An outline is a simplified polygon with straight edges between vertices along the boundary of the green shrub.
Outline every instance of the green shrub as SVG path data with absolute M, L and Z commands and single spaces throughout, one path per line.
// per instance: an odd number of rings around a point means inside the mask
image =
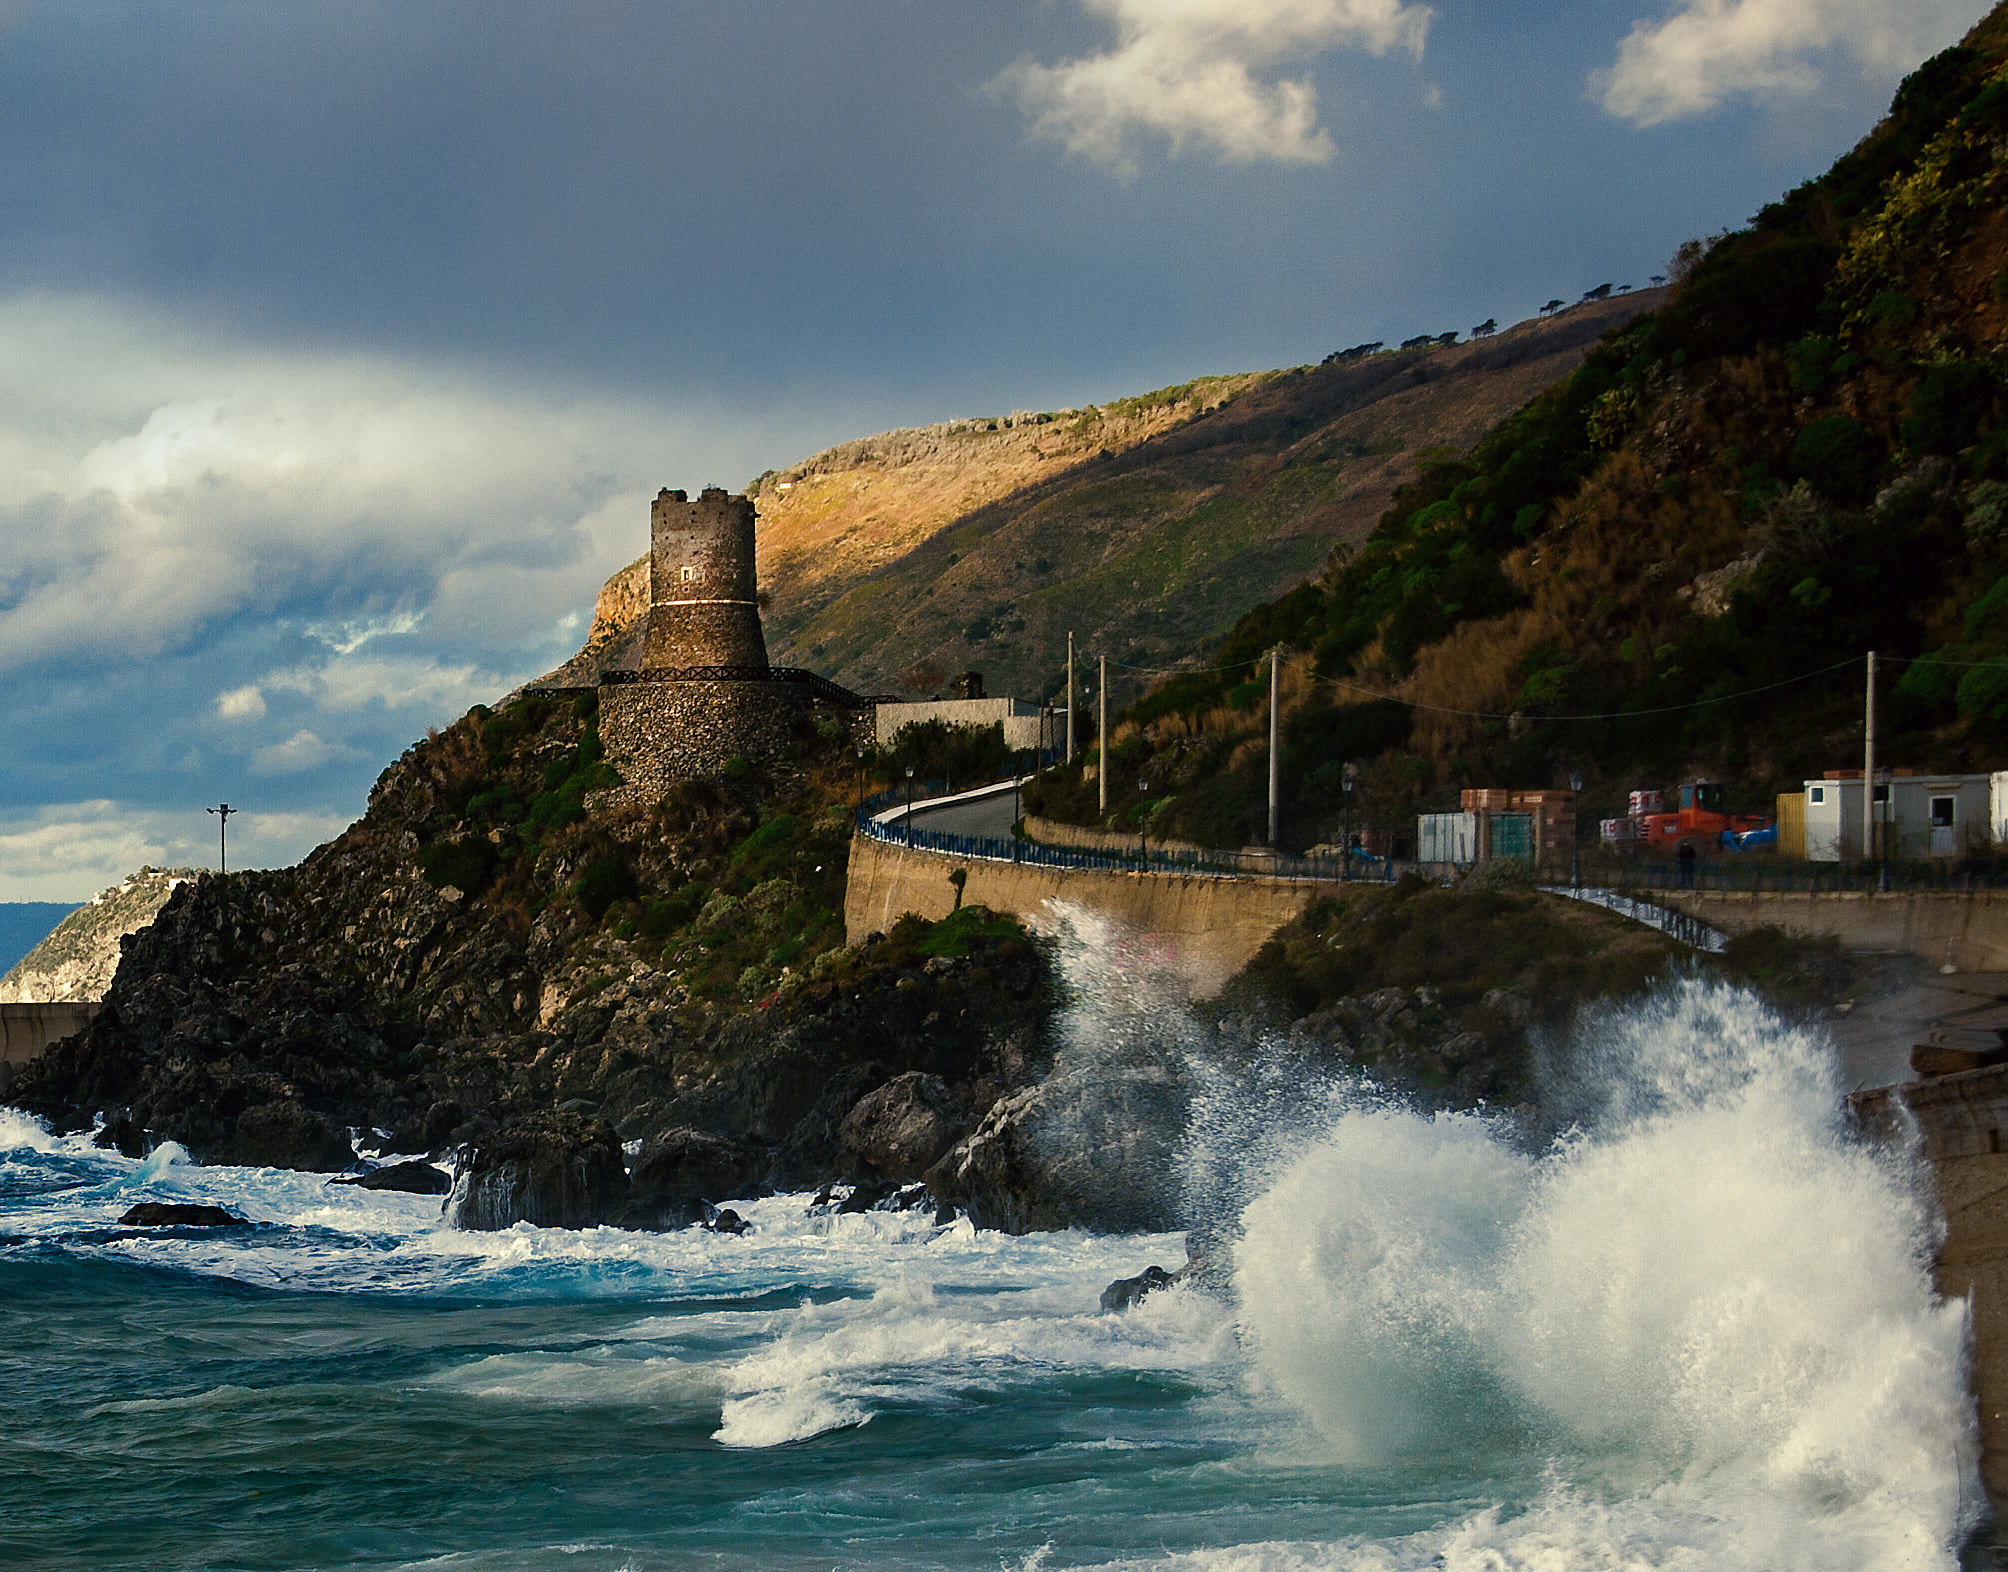
M 596 923 L 615 902 L 635 893 L 632 873 L 618 856 L 610 853 L 602 853 L 587 862 L 573 886 L 573 895 Z
M 671 896 L 649 902 L 646 906 L 640 924 L 640 932 L 646 937 L 661 940 L 685 926 L 697 916 L 711 895 L 710 887 L 697 883 L 689 883 Z
M 1912 448 L 1925 453 L 1952 454 L 1975 443 L 1991 411 L 1995 391 L 1993 376 L 1986 366 L 1968 361 L 1949 361 L 1933 367 L 1913 392 L 1909 417 L 1904 424 L 1904 441 Z
M 421 848 L 417 859 L 423 878 L 436 889 L 452 886 L 471 896 L 486 887 L 493 869 L 493 847 L 485 840 L 474 839 L 455 843 L 442 843 Z
M 1786 354 L 1790 382 L 1794 392 L 1802 396 L 1816 395 L 1832 373 L 1835 345 L 1831 339 L 1815 335 L 1798 340 L 1787 349 Z
M 1791 472 L 1836 501 L 1852 505 L 1867 502 L 1873 494 L 1875 478 L 1882 456 L 1879 443 L 1866 429 L 1844 414 L 1811 421 L 1798 435 L 1791 456 Z
M 2008 722 L 2008 659 L 1996 657 L 1967 670 L 1959 680 L 1956 691 L 1957 708 L 1963 718 L 1991 725 Z

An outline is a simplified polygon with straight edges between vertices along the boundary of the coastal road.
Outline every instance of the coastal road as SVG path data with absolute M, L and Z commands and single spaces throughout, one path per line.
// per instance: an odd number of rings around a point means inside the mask
M 1009 838 L 1019 812 L 1014 783 L 1006 782 L 973 791 L 913 804 L 911 822 L 915 828 L 955 834 Z M 907 821 L 904 805 L 874 815 L 879 822 L 897 824 Z

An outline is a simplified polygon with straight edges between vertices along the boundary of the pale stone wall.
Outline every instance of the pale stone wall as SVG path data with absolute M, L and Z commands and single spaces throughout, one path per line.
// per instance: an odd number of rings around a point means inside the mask
M 1213 878 L 1157 872 L 1143 873 L 1066 869 L 978 860 L 897 846 L 859 835 L 852 841 L 845 909 L 847 939 L 856 944 L 872 931 L 886 931 L 906 911 L 937 921 L 955 909 L 955 891 L 947 876 L 957 868 L 967 870 L 964 904 L 979 904 L 1046 927 L 1052 923 L 1051 901 L 1072 902 L 1117 921 L 1188 981 L 1193 997 L 1211 997 L 1252 958 L 1277 928 L 1295 917 L 1331 886 L 1319 881 L 1255 877 Z
M 0 1095 L 4 1095 L 18 1072 L 19 1067 L 39 1057 L 49 1045 L 83 1029 L 102 1006 L 95 1002 L 0 1004 Z
M 1965 971 L 2008 971 L 2008 890 L 1900 892 L 1843 891 L 1839 892 L 1664 890 L 1650 892 L 1652 901 L 1691 914 L 1710 927 L 1735 935 L 1767 924 L 1797 936 L 1832 935 L 1852 949 L 1908 952 L 1938 965 L 1951 964 Z

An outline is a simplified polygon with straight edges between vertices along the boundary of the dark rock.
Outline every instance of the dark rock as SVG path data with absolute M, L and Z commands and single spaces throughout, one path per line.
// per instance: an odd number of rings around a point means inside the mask
M 757 1185 L 758 1165 L 752 1155 L 730 1140 L 695 1129 L 677 1127 L 649 1140 L 637 1155 L 629 1181 L 630 1200 L 619 1219 L 622 1226 L 656 1230 L 673 1230 L 704 1219 L 709 1204 L 717 1199 L 745 1195 Z
M 145 1131 L 128 1113 L 121 1113 L 109 1119 L 93 1138 L 93 1144 L 103 1149 L 113 1149 L 130 1158 L 140 1159 L 152 1148 Z
M 422 1195 L 445 1194 L 450 1192 L 451 1182 L 445 1173 L 428 1161 L 415 1159 L 375 1169 L 365 1174 L 335 1178 L 331 1183 L 381 1191 L 395 1191 Z
M 2008 1045 L 1984 1047 L 1956 1047 L 1943 1044 L 1924 1043 L 1912 1045 L 1909 1057 L 1911 1069 L 1920 1077 L 1929 1078 L 1997 1065 L 2008 1061 Z
M 348 1134 L 323 1116 L 292 1102 L 274 1102 L 246 1110 L 237 1120 L 235 1132 L 217 1155 L 224 1160 L 246 1165 L 324 1172 L 347 1170 L 356 1159 Z
M 881 1183 L 868 1183 L 857 1185 L 838 1207 L 838 1215 L 865 1213 L 894 1195 L 897 1186 Z
M 721 1210 L 706 1226 L 712 1231 L 732 1235 L 742 1235 L 748 1231 L 749 1225 L 734 1209 L 726 1208 Z
M 1176 1281 L 1173 1274 L 1153 1263 L 1137 1276 L 1118 1280 L 1110 1284 L 1100 1296 L 1100 1309 L 1106 1314 L 1125 1310 L 1155 1290 L 1170 1286 Z
M 1179 1183 L 1173 1160 L 1186 1123 L 1186 1090 L 1174 1065 L 1150 1062 L 1120 1064 L 1091 1062 L 1054 1073 L 1041 1083 L 997 1100 L 973 1134 L 957 1144 L 922 1177 L 943 1206 L 962 1207 L 977 1226 L 1014 1234 L 1078 1226 L 1111 1232 L 1150 1232 L 1179 1225 Z
M 522 1220 L 543 1227 L 583 1228 L 609 1221 L 624 1209 L 628 1199 L 628 1181 L 614 1129 L 604 1120 L 551 1111 L 529 1114 L 469 1149 L 464 1166 L 468 1184 L 454 1220 L 457 1227 L 473 1231 L 503 1230 Z
M 204 1204 L 141 1202 L 128 1209 L 119 1219 L 120 1225 L 154 1227 L 180 1226 L 187 1227 L 236 1227 L 251 1226 L 247 1220 L 219 1207 Z
M 911 1183 L 927 1171 L 968 1127 L 965 1106 L 940 1076 L 920 1071 L 908 1071 L 861 1098 L 844 1118 L 837 1131 L 843 1147 L 860 1164 L 861 1176 Z
M 396 1128 L 391 1139 L 390 1151 L 437 1152 L 446 1146 L 464 1120 L 462 1109 L 457 1102 L 433 1102 L 422 1116 L 406 1120 Z

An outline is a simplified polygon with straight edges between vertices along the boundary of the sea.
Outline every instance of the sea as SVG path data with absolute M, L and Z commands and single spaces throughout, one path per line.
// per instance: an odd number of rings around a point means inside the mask
M 1195 1115 L 1180 1161 L 1217 1214 L 1213 1271 L 1111 1314 L 1097 1302 L 1111 1280 L 1186 1261 L 1185 1235 L 995 1234 L 920 1212 L 835 1213 L 803 1194 L 737 1200 L 748 1233 L 452 1229 L 437 1198 L 363 1191 L 300 1172 L 195 1165 L 171 1142 L 137 1161 L 0 1111 L 0 1564 L 23 1567 L 623 1572 L 662 1568 L 1177 1568 L 1192 1572 L 1950 1569 L 1981 1512 L 1964 1302 L 1935 1296 L 1927 1269 L 1941 1226 L 1912 1158 L 1851 1139 L 1827 1040 L 1736 989 L 1689 976 L 1580 1028 L 1548 1099 L 1568 1120 L 1535 1139 L 1523 1111 L 1430 1113 L 1363 1081 L 1194 1065 Z M 1070 946 L 1068 1051 L 1197 1053 L 1205 1034 L 1094 936 Z M 129 1228 L 117 1218 L 144 1198 L 228 1206 L 253 1226 L 227 1230 Z

